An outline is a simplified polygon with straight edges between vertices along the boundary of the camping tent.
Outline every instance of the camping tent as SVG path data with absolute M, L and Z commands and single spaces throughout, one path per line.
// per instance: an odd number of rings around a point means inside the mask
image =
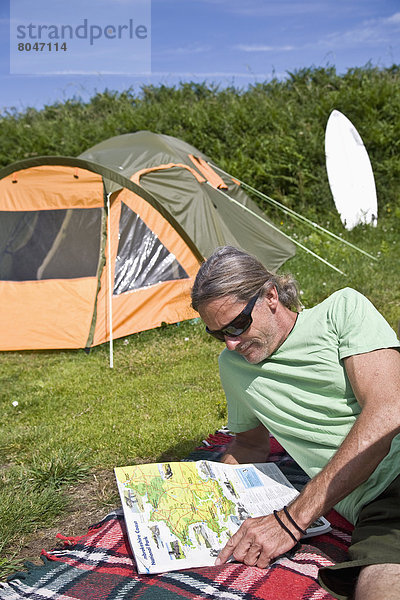
M 228 177 L 221 178 L 212 167 L 208 158 L 192 146 L 174 138 L 144 131 L 115 137 L 93 147 L 79 157 L 38 157 L 18 162 L 0 170 L 0 295 L 2 307 L 0 321 L 0 350 L 91 347 L 111 339 L 158 326 L 163 322 L 172 323 L 196 316 L 190 307 L 189 292 L 200 263 L 219 245 L 230 244 L 241 247 L 256 255 L 272 272 L 294 253 L 294 245 L 274 228 L 236 182 Z

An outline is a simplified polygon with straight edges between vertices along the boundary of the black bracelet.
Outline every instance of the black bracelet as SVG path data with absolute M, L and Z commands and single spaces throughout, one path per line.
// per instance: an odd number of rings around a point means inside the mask
M 299 543 L 298 542 L 298 541 L 294 535 L 290 530 L 282 521 L 278 515 L 276 510 L 274 510 L 273 513 L 275 517 L 275 518 L 283 530 L 291 537 L 295 544 Z
M 307 533 L 307 531 L 302 529 L 295 521 L 290 514 L 286 505 L 285 507 L 284 505 L 283 509 L 285 513 L 286 516 L 291 523 L 302 535 L 306 535 Z

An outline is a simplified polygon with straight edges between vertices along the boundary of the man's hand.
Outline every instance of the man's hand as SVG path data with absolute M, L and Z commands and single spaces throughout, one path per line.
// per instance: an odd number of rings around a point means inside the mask
M 273 514 L 270 515 L 247 519 L 230 539 L 220 553 L 215 564 L 218 565 L 225 563 L 233 554 L 234 559 L 249 566 L 256 566 L 260 568 L 265 568 L 273 559 L 289 550 L 295 545 L 293 540 L 290 536 L 279 524 Z M 299 532 L 293 532 L 287 521 L 285 516 L 279 511 L 279 517 L 292 532 L 297 540 L 300 536 Z

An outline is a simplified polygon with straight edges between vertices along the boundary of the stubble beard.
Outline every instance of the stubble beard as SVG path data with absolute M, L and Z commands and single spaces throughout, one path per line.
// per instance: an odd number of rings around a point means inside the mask
M 257 364 L 263 361 L 271 355 L 272 353 L 269 348 L 267 342 L 263 343 L 259 341 L 255 340 L 250 342 L 243 352 L 238 350 L 238 352 L 248 363 L 253 364 Z M 246 351 L 249 350 L 249 352 Z

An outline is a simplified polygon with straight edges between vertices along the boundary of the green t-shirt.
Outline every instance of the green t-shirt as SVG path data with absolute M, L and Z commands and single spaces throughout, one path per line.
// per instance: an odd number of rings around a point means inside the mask
M 236 352 L 225 349 L 220 356 L 220 373 L 228 404 L 228 427 L 234 432 L 248 431 L 262 423 L 307 473 L 311 477 L 315 476 L 326 464 L 339 447 L 362 409 L 356 400 L 344 367 L 343 359 L 349 356 L 384 348 L 400 346 L 395 334 L 383 317 L 364 296 L 352 289 L 346 288 L 335 293 L 318 305 L 299 313 L 295 326 L 281 346 L 267 359 L 257 364 L 250 364 Z M 377 497 L 400 472 L 400 434 L 392 442 L 390 451 L 370 477 L 337 505 L 337 510 L 351 522 L 355 523 L 362 506 Z

